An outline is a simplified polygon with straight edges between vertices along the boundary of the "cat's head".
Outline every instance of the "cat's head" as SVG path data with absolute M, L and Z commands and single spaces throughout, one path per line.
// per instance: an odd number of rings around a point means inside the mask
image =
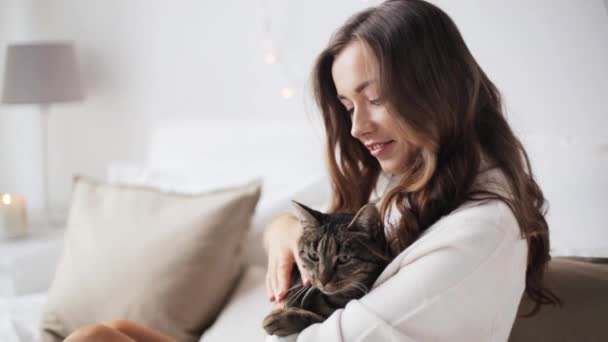
M 304 266 L 310 273 L 312 285 L 328 295 L 356 296 L 360 297 L 368 291 L 389 261 L 383 224 L 376 206 L 372 204 L 365 205 L 355 214 L 325 214 L 293 201 L 297 215 L 303 227 L 303 233 L 299 243 L 299 254 Z

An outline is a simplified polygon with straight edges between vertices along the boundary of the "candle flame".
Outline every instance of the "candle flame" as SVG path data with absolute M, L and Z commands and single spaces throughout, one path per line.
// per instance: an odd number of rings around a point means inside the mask
M 6 205 L 10 205 L 12 203 L 12 199 L 10 194 L 3 194 L 2 197 L 2 203 L 4 203 Z

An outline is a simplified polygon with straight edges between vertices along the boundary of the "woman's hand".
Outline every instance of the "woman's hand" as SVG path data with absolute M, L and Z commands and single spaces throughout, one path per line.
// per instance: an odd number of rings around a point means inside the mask
M 281 302 L 285 298 L 288 289 L 292 286 L 291 281 L 291 275 L 294 263 L 294 260 L 300 272 L 303 283 L 307 283 L 310 278 L 308 273 L 303 267 L 298 251 L 298 242 L 302 234 L 302 227 L 299 220 L 294 216 L 290 214 L 285 214 L 278 217 L 265 229 L 264 236 L 264 245 L 268 255 L 268 267 L 266 277 L 266 287 L 269 300 L 273 302 Z

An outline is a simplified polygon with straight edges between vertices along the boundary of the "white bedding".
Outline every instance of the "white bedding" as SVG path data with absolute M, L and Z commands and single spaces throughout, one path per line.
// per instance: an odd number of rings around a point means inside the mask
M 261 323 L 264 317 L 271 309 L 272 304 L 267 300 L 265 292 L 265 268 L 255 265 L 249 267 L 240 279 L 239 284 L 232 294 L 230 299 L 214 323 L 201 338 L 201 342 L 230 341 L 236 340 L 263 341 L 265 336 Z M 38 327 L 47 293 L 38 293 L 12 298 L 0 297 L 0 342 L 34 342 L 39 341 L 39 335 Z
M 34 294 L 11 298 L 4 297 L 0 298 L 0 341 L 7 342 L 33 342 L 39 340 L 39 336 L 38 325 L 40 321 L 45 300 L 46 300 L 46 293 L 38 293 Z

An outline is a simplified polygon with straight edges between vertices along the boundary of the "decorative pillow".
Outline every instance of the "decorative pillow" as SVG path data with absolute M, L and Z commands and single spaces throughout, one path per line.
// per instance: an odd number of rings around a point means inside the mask
M 63 252 L 45 307 L 41 325 L 42 341 L 60 341 L 80 326 L 115 319 L 127 319 L 158 330 L 180 341 L 197 341 L 222 307 L 241 270 L 242 245 L 261 191 L 260 181 L 255 181 L 243 186 L 190 195 L 163 192 L 149 188 L 106 184 L 80 176 L 75 178 Z
M 264 228 L 278 215 L 292 210 L 291 201 L 295 200 L 317 210 L 327 210 L 331 195 L 331 186 L 328 176 L 324 175 L 311 178 L 293 178 L 290 186 L 270 186 L 264 181 L 262 194 L 256 208 L 248 234 L 244 250 L 244 257 L 248 264 L 266 266 L 268 261 L 263 247 L 262 240 Z M 153 168 L 136 162 L 120 161 L 113 161 L 107 167 L 107 181 L 112 184 L 133 185 L 151 187 L 158 190 L 185 194 L 200 193 L 212 187 L 218 187 L 209 181 L 210 175 L 205 175 L 201 173 L 195 175 L 189 175 L 175 171 L 171 172 Z M 225 176 L 220 182 L 223 186 L 240 183 L 236 179 Z

